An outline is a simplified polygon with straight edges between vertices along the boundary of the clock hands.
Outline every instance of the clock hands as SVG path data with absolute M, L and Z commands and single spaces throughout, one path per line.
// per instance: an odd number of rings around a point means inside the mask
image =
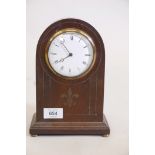
M 56 63 L 62 62 L 67 58 L 72 56 L 74 55 L 70 52 L 69 51 L 67 47 L 65 46 L 64 42 L 60 41 L 62 42 L 60 42 L 68 53 L 68 55 L 66 57 L 62 58 L 58 61 L 57 59 L 55 62 Z

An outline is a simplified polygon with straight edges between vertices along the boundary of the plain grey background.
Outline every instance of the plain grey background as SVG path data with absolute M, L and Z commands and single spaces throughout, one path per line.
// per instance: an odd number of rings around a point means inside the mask
M 27 155 L 35 155 L 33 154 L 42 155 L 44 154 L 49 155 L 53 154 L 56 155 L 95 155 L 93 154 L 102 155 L 128 155 L 128 91 L 128 25 L 129 27 L 128 18 L 128 0 L 79 0 L 75 1 L 71 0 L 27 0 L 27 50 L 26 69 L 27 75 L 26 79 L 27 87 L 26 93 L 27 105 Z M 28 132 L 32 116 L 35 111 L 36 100 L 35 79 L 35 60 L 36 46 L 39 38 L 43 31 L 52 23 L 62 18 L 78 18 L 84 20 L 94 26 L 100 34 L 104 42 L 106 55 L 105 85 L 104 113 L 105 113 L 112 132 L 109 137 L 105 138 L 98 136 L 45 136 L 31 137 Z

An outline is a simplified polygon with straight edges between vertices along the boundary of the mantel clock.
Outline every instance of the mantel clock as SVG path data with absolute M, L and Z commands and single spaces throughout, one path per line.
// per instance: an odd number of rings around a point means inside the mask
M 103 113 L 104 87 L 105 58 L 104 45 L 100 35 L 95 29 L 95 28 L 86 22 L 78 19 L 63 19 L 52 24 L 42 34 L 38 42 L 36 56 L 36 114 L 34 114 L 31 124 L 30 131 L 30 135 L 51 135 L 62 134 L 60 135 L 69 134 L 90 134 L 106 136 L 110 134 L 110 130 L 104 114 Z

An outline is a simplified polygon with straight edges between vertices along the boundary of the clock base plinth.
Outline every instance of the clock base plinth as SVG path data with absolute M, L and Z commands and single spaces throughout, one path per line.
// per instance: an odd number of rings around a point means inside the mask
M 109 126 L 106 120 L 106 118 L 107 117 L 103 116 L 103 122 L 37 122 L 36 120 L 36 116 L 34 113 L 30 128 L 30 133 L 32 136 L 35 135 L 101 135 L 106 137 L 106 136 L 110 134 L 110 131 Z

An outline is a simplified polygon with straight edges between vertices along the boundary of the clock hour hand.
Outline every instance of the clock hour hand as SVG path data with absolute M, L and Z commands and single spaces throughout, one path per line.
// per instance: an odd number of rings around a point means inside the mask
M 64 58 L 62 58 L 57 62 L 62 62 L 67 58 L 72 56 L 72 53 L 68 53 L 70 54 Z

